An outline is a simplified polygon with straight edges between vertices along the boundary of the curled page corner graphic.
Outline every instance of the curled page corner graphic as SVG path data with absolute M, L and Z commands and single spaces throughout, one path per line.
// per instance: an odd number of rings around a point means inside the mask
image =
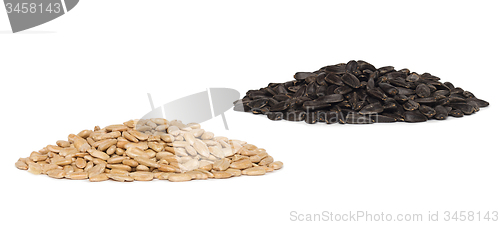
M 155 107 L 150 97 L 150 101 L 152 110 L 140 119 L 163 118 L 170 120 L 180 120 L 186 123 L 192 123 L 190 122 L 200 123 L 204 122 L 220 115 L 223 120 L 225 128 L 228 129 L 227 121 L 226 121 L 224 113 L 228 110 L 233 107 L 233 102 L 239 99 L 239 92 L 233 89 L 227 88 L 210 88 L 205 91 L 193 94 L 173 101 L 165 104 L 161 107 Z

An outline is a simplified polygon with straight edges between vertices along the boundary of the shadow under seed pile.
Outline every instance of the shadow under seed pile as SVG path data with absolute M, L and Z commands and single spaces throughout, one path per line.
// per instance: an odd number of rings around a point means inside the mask
M 454 85 L 449 82 L 439 82 L 440 78 L 427 73 L 419 74 L 406 69 L 396 70 L 391 66 L 377 68 L 362 60 L 326 66 L 314 72 L 297 72 L 294 76 L 295 80 L 282 83 L 270 83 L 267 87 L 256 90 L 249 90 L 244 98 L 234 103 L 234 110 L 266 115 L 270 120 L 304 121 L 311 124 L 318 122 L 360 124 L 403 121 L 408 122 L 424 122 L 430 119 L 445 120 L 448 116 L 459 117 L 472 114 L 489 105 L 486 101 L 476 98 L 472 93 Z

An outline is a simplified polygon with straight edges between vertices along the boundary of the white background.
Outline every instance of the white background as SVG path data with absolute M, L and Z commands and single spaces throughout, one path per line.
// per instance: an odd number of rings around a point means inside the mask
M 110 224 L 216 224 L 282 224 L 291 222 L 290 212 L 307 213 L 366 211 L 373 213 L 422 213 L 426 221 L 428 211 L 439 211 L 442 223 L 444 211 L 500 211 L 500 170 L 498 141 L 499 41 L 498 1 L 414 1 L 301 1 L 107 1 L 82 1 L 68 14 L 48 23 L 21 33 L 12 34 L 6 13 L 0 13 L 0 51 L 2 142 L 1 224 L 51 224 L 56 223 L 87 224 L 96 222 Z M 264 87 L 270 82 L 288 82 L 296 71 L 313 71 L 323 66 L 352 60 L 366 60 L 378 67 L 390 65 L 422 73 L 428 72 L 467 90 L 492 104 L 472 116 L 417 124 L 331 125 L 270 121 L 263 117 L 229 110 L 226 114 L 230 131 L 225 130 L 220 116 L 201 124 L 204 128 L 222 136 L 244 140 L 266 149 L 277 160 L 284 161 L 284 169 L 264 176 L 178 183 L 163 181 L 125 183 L 58 180 L 18 170 L 13 166 L 17 159 L 80 130 L 119 123 L 142 116 L 151 110 L 146 93 L 151 93 L 156 106 L 214 87 L 236 88 L 243 95 L 249 89 Z M 492 222 L 464 222 L 463 224 L 496 224 Z

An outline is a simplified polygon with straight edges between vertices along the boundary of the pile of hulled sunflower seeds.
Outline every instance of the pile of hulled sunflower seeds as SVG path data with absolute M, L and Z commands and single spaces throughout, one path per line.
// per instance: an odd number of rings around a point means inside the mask
M 486 101 L 476 98 L 472 93 L 454 85 L 449 82 L 439 82 L 440 78 L 428 73 L 419 74 L 406 69 L 396 70 L 391 66 L 376 68 L 371 64 L 364 61 L 353 61 L 327 66 L 313 72 L 297 72 L 294 76 L 294 80 L 283 83 L 271 83 L 266 87 L 255 90 L 249 90 L 244 98 L 235 102 L 234 110 L 266 115 L 268 119 L 273 120 L 304 121 L 310 124 L 319 122 L 349 124 L 361 124 L 403 121 L 408 122 L 424 122 L 429 119 L 444 120 L 449 116 L 458 117 L 472 114 L 489 105 Z
M 112 125 L 101 128 L 97 126 L 92 130 L 84 130 L 77 134 L 70 134 L 67 141 L 63 140 L 56 141 L 56 145 L 49 145 L 38 151 L 32 152 L 28 158 L 20 158 L 15 164 L 18 169 L 25 170 L 33 174 L 45 174 L 53 178 L 66 178 L 76 180 L 88 179 L 93 182 L 111 179 L 117 181 L 149 181 L 154 179 L 167 180 L 177 182 L 213 178 L 218 179 L 236 177 L 242 175 L 262 175 L 282 168 L 283 163 L 275 160 L 263 149 L 239 140 L 230 140 L 225 137 L 215 137 L 213 133 L 205 131 L 196 123 L 184 124 L 178 120 L 168 121 L 157 117 L 157 119 L 130 120 L 122 124 Z

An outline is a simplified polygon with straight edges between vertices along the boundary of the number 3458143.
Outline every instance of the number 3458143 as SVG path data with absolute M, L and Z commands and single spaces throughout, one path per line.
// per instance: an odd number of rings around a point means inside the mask
M 25 14 L 30 13 L 53 13 L 57 14 L 61 12 L 62 8 L 60 3 L 53 3 L 45 4 L 45 5 L 41 3 L 40 4 L 34 3 L 20 3 L 14 4 L 10 3 L 6 3 L 5 6 L 8 14 L 9 13 L 21 13 Z

